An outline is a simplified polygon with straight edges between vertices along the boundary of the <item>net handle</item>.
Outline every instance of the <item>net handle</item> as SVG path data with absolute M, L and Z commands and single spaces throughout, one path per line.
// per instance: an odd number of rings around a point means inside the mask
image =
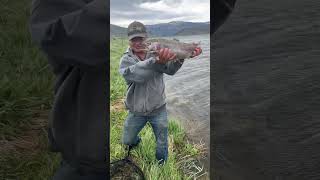
M 124 158 L 127 159 L 128 159 L 130 155 L 130 151 L 132 150 L 132 146 L 129 146 L 127 154 L 128 155 Z

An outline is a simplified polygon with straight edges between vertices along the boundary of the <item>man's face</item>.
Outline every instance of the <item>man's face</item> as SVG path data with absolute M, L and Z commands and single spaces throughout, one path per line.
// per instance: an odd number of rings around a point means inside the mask
M 144 43 L 146 39 L 147 38 L 141 37 L 136 37 L 134 38 L 129 41 L 129 45 L 132 50 L 136 52 L 143 52 L 146 47 Z

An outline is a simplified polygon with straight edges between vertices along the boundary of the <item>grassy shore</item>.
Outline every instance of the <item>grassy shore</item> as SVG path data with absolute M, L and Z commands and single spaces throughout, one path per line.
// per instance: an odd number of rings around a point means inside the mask
M 0 179 L 48 179 L 52 174 L 59 162 L 59 155 L 48 152 L 47 146 L 46 133 L 48 114 L 53 98 L 53 75 L 45 57 L 31 42 L 28 27 L 29 8 L 30 0 L 21 0 L 17 1 L 5 0 L 0 0 L 0 98 Z

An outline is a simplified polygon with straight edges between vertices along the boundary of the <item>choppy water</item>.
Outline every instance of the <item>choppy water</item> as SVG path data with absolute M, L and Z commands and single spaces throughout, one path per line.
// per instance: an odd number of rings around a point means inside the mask
M 183 42 L 200 42 L 203 53 L 197 57 L 185 60 L 184 64 L 174 76 L 165 76 L 167 101 L 169 116 L 177 118 L 181 121 L 187 131 L 189 138 L 197 143 L 202 143 L 209 153 L 210 121 L 210 115 L 209 117 L 210 109 L 210 37 L 209 33 L 204 35 L 183 36 L 169 37 L 178 39 Z
M 235 10 L 215 34 L 213 38 L 215 80 L 213 110 L 215 126 L 213 140 L 215 166 L 211 166 L 213 171 L 221 177 L 215 179 L 235 179 L 239 180 L 256 179 L 262 180 L 269 179 L 297 179 L 302 180 L 317 179 L 319 176 L 317 164 L 319 164 L 319 138 L 317 138 L 319 119 L 318 101 L 319 95 L 319 64 L 320 0 L 282 0 L 278 1 L 262 0 L 257 1 L 243 0 L 237 0 Z

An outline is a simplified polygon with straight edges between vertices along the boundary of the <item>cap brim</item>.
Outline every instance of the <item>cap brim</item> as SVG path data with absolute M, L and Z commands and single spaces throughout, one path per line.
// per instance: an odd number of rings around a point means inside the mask
M 128 36 L 129 41 L 130 40 L 136 37 L 142 37 L 147 38 L 147 34 L 145 33 L 138 33 L 140 34 L 135 34 Z

